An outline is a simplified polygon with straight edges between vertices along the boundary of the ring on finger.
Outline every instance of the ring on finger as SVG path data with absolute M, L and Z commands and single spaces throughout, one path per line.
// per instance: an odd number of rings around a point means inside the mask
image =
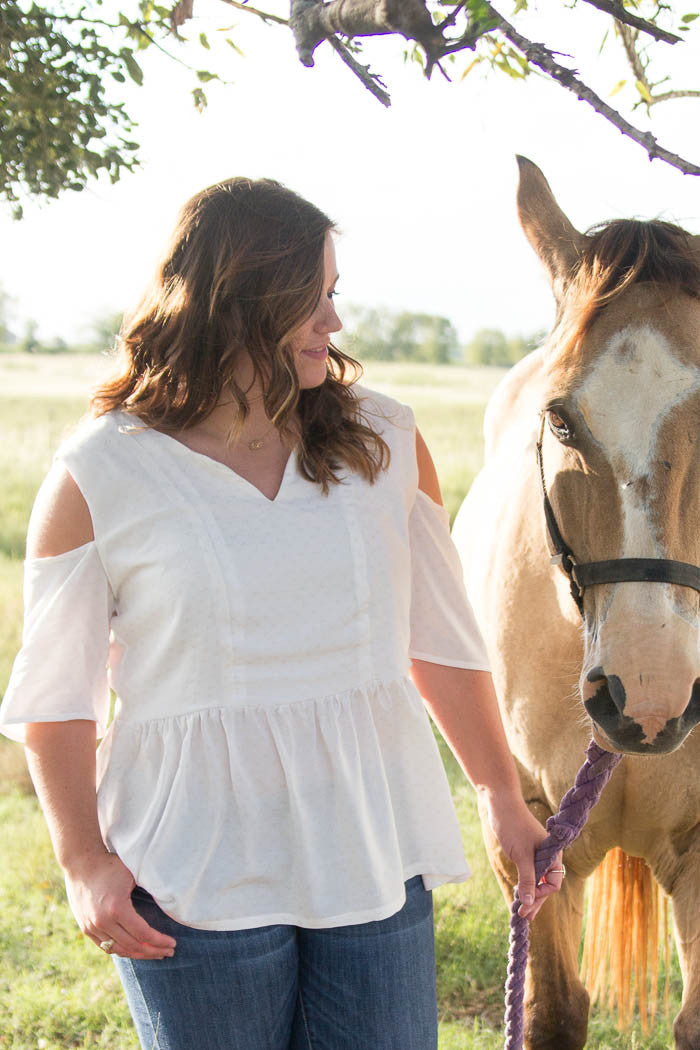
M 111 953 L 115 944 L 115 940 L 110 938 L 99 942 L 99 948 L 107 954 Z

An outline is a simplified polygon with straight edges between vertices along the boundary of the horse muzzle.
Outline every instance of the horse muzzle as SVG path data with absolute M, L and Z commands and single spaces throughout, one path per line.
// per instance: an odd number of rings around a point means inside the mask
M 681 715 L 665 719 L 661 716 L 636 716 L 629 711 L 627 694 L 622 680 L 614 674 L 606 675 L 602 667 L 595 667 L 587 674 L 584 686 L 584 705 L 595 726 L 601 731 L 605 740 L 614 750 L 626 753 L 649 755 L 667 754 L 678 748 L 700 719 L 700 679 L 696 679 L 692 688 L 689 702 Z

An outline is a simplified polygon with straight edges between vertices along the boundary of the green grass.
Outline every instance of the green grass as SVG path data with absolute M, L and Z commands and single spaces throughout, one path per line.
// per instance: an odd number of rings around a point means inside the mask
M 51 462 L 52 455 L 60 441 L 86 410 L 86 398 L 18 395 L 4 397 L 0 425 L 0 476 L 2 480 L 2 517 L 0 521 L 0 551 L 12 558 L 22 558 L 28 515 L 39 485 Z M 0 378 L 2 375 L 2 358 L 0 358 Z
M 0 949 L 0 1050 L 61 1050 L 78 1047 L 137 1050 L 137 1043 L 111 962 L 79 935 L 65 900 L 64 888 L 34 796 L 29 793 L 21 748 L 0 739 Z M 97 355 L 37 356 L 0 354 L 0 389 L 4 390 L 0 427 L 0 693 L 4 690 L 21 632 L 21 580 L 25 530 L 33 497 L 59 440 L 87 409 L 86 392 L 106 363 Z M 503 1044 L 501 1025 L 508 913 L 487 862 L 480 835 L 474 795 L 447 749 L 441 745 L 463 832 L 465 848 L 475 875 L 465 884 L 444 887 L 436 892 L 436 944 L 440 1014 L 440 1050 L 498 1050 Z M 453 516 L 482 460 L 481 421 L 485 400 L 502 374 L 501 370 L 372 363 L 367 369 L 365 382 L 412 405 L 420 427 L 434 456 L 449 510 Z M 620 1035 L 607 1018 L 594 1013 L 590 1028 L 588 1050 L 661 1050 L 671 1045 L 669 1025 L 661 1020 L 653 1034 L 642 1039 L 638 1029 Z M 673 973 L 674 1012 L 680 999 L 677 966 Z
M 90 1047 L 105 1050 L 137 1050 L 138 1046 L 113 964 L 80 935 L 65 902 L 63 883 L 53 858 L 44 824 L 33 797 L 11 792 L 0 799 L 0 857 L 14 859 L 0 866 L 0 1046 L 20 1050 L 57 1050 L 70 1047 Z
M 366 368 L 363 382 L 411 405 L 415 413 L 417 424 L 429 447 L 438 469 L 445 504 L 453 519 L 483 460 L 482 420 L 485 402 L 506 370 L 498 369 L 410 364 L 401 365 L 373 362 Z

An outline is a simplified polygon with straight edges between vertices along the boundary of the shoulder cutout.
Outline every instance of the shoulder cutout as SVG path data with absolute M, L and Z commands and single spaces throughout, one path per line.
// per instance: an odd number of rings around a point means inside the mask
M 48 473 L 38 492 L 32 512 L 28 529 L 26 558 L 39 558 L 52 557 L 82 546 L 94 539 L 92 521 L 87 504 L 78 486 L 70 474 L 62 464 L 56 463 Z
M 431 455 L 419 430 L 416 427 L 416 452 L 419 478 L 418 482 L 419 488 L 437 504 L 442 505 L 443 501 L 437 472 Z

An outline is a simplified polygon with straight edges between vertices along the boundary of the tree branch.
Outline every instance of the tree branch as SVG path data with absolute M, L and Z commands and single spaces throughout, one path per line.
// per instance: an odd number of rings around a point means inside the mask
M 391 106 L 391 99 L 380 76 L 370 72 L 368 66 L 361 65 L 353 56 L 347 47 L 335 37 L 330 37 L 329 42 L 344 62 L 361 81 L 366 88 L 387 108 Z
M 380 76 L 371 73 L 368 66 L 364 66 L 356 60 L 350 51 L 334 34 L 333 35 L 327 38 L 329 42 L 341 59 L 360 80 L 365 87 L 386 107 L 391 106 L 391 99 Z M 270 22 L 289 27 L 291 21 L 253 7 L 240 0 L 221 0 L 225 3 L 239 10 L 248 12 L 257 16 L 264 22 Z
M 289 21 L 283 17 L 258 9 L 238 0 L 222 0 L 220 1 L 227 4 L 238 10 L 244 11 L 257 16 L 265 23 L 273 23 L 285 26 L 289 26 Z
M 332 0 L 328 4 L 317 0 L 291 0 L 289 24 L 294 34 L 300 61 L 307 67 L 313 66 L 313 52 L 322 41 L 338 35 L 348 37 L 399 34 L 420 44 L 429 56 L 442 46 L 443 40 L 439 28 L 434 25 L 425 4 L 420 0 Z
M 543 71 L 546 75 L 574 93 L 579 99 L 588 103 L 593 109 L 616 127 L 624 135 L 642 146 L 646 151 L 651 161 L 658 157 L 685 174 L 700 175 L 700 167 L 661 147 L 651 132 L 643 132 L 629 123 L 578 78 L 575 72 L 560 64 L 549 49 L 524 37 L 485 0 L 484 4 L 498 20 L 498 29 L 527 59 L 532 65 Z
M 657 103 L 672 100 L 684 98 L 700 98 L 700 90 L 692 89 L 681 89 L 677 90 L 673 90 L 653 96 L 653 103 Z
M 647 67 L 643 61 L 636 47 L 638 31 L 618 22 L 617 26 L 622 40 L 626 56 L 637 82 L 644 90 L 639 92 L 641 96 L 636 105 L 643 104 L 650 110 L 651 106 L 668 100 L 691 97 L 695 98 L 700 97 L 700 90 L 690 89 L 677 89 L 661 93 L 654 93 L 662 82 L 651 83 L 647 74 Z
M 616 20 L 616 26 L 618 30 L 628 62 L 634 75 L 637 79 L 645 88 L 651 97 L 651 86 L 647 80 L 646 71 L 641 58 L 636 48 L 636 44 L 638 35 L 637 31 L 622 23 Z
M 611 15 L 618 21 L 650 35 L 655 39 L 671 44 L 679 43 L 683 38 L 675 34 L 657 27 L 654 23 L 633 14 L 623 6 L 621 0 L 586 0 L 584 1 L 599 10 Z
M 193 0 L 180 0 L 172 10 L 170 16 L 171 27 L 175 34 L 178 28 L 187 21 L 193 17 Z
M 445 29 L 456 24 L 457 19 L 462 10 L 466 7 L 467 0 L 463 0 L 463 2 L 457 3 L 451 14 L 446 17 L 439 25 L 440 32 L 443 33 Z
M 498 28 L 499 20 L 496 18 L 485 24 L 481 24 L 478 28 L 464 33 L 460 38 L 445 43 L 440 52 L 437 58 L 443 58 L 450 54 L 465 50 L 474 50 L 480 39 L 487 33 L 494 29 Z

